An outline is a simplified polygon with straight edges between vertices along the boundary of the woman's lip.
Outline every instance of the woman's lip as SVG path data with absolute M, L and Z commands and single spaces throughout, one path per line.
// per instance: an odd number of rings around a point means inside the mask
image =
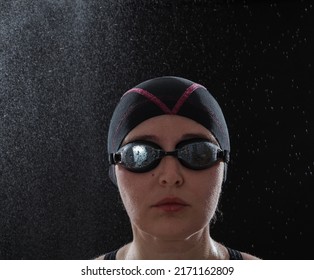
M 174 203 L 172 204 L 161 204 L 153 207 L 156 209 L 159 209 L 166 212 L 177 212 L 184 209 L 184 208 L 188 206 L 188 205 Z
M 158 201 L 155 205 L 154 203 L 153 207 L 170 206 L 168 207 L 175 206 L 188 206 L 188 204 L 183 200 L 179 198 L 175 197 L 168 197 Z

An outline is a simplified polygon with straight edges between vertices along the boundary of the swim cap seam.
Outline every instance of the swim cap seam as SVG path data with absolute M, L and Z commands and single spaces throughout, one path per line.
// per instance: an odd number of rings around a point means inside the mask
M 173 114 L 177 114 L 180 109 L 185 102 L 194 91 L 199 88 L 206 88 L 196 83 L 193 83 L 192 85 L 188 87 L 178 100 L 174 107 L 173 106 L 172 112 Z
M 133 88 L 127 91 L 122 97 L 132 92 L 135 92 L 143 96 L 156 105 L 165 113 L 168 114 L 172 114 L 176 115 L 182 106 L 189 97 L 195 90 L 199 88 L 204 88 L 206 91 L 206 88 L 200 84 L 194 83 L 188 87 L 180 97 L 177 101 L 172 110 L 163 102 L 157 97 L 153 94 L 146 90 L 139 88 Z
M 134 92 L 135 92 L 143 96 L 156 105 L 165 113 L 168 114 L 172 114 L 172 110 L 163 102 L 158 98 L 151 93 L 143 89 L 139 88 L 132 88 L 132 89 L 126 92 L 123 96 L 124 96 L 129 93 Z

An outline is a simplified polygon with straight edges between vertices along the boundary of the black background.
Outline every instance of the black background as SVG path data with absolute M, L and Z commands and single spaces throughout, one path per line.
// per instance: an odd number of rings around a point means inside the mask
M 130 228 L 116 189 L 107 177 L 106 135 L 111 114 L 121 94 L 131 87 L 146 79 L 163 75 L 179 75 L 205 85 L 217 99 L 223 109 L 229 127 L 232 147 L 232 159 L 220 206 L 223 215 L 212 228 L 212 235 L 219 241 L 233 248 L 249 252 L 265 259 L 311 259 L 313 248 L 313 221 L 312 196 L 314 164 L 313 73 L 313 4 L 309 1 L 213 1 L 197 0 L 167 1 L 139 0 L 112 1 L 90 0 L 65 1 L 59 0 L 32 1 L 0 0 L 0 259 L 89 259 L 120 246 L 131 240 Z

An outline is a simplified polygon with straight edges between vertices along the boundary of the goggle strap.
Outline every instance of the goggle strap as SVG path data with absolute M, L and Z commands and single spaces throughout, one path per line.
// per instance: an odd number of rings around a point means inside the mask
M 110 153 L 108 156 L 109 165 L 110 164 L 114 164 L 113 153 Z
M 226 163 L 228 163 L 230 159 L 230 155 L 229 151 L 225 150 L 218 152 L 217 157 L 218 158 L 224 159 L 222 160 Z
M 116 164 L 120 162 L 121 160 L 121 154 L 119 153 L 110 153 L 108 159 L 110 164 Z

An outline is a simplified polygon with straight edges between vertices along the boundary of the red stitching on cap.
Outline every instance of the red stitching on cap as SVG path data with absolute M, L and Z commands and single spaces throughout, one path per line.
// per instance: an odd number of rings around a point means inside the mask
M 158 98 L 149 92 L 143 89 L 139 88 L 133 88 L 131 89 L 125 93 L 122 97 L 127 94 L 131 92 L 135 92 L 139 93 L 139 94 L 144 96 L 152 102 L 154 103 L 162 110 L 167 114 L 172 114 L 172 112 L 166 104 L 165 104 Z
M 122 97 L 131 92 L 135 92 L 145 97 L 155 104 L 163 111 L 167 114 L 177 114 L 180 109 L 185 102 L 194 91 L 199 88 L 206 88 L 201 85 L 196 83 L 194 83 L 190 86 L 189 86 L 178 100 L 172 110 L 164 103 L 158 98 L 151 93 L 143 89 L 139 88 L 133 88 L 127 91 Z
M 175 105 L 172 110 L 172 114 L 177 114 L 182 105 L 183 105 L 188 98 L 195 90 L 199 88 L 203 88 L 205 89 L 202 85 L 194 83 L 190 86 L 189 86 L 179 99 Z

